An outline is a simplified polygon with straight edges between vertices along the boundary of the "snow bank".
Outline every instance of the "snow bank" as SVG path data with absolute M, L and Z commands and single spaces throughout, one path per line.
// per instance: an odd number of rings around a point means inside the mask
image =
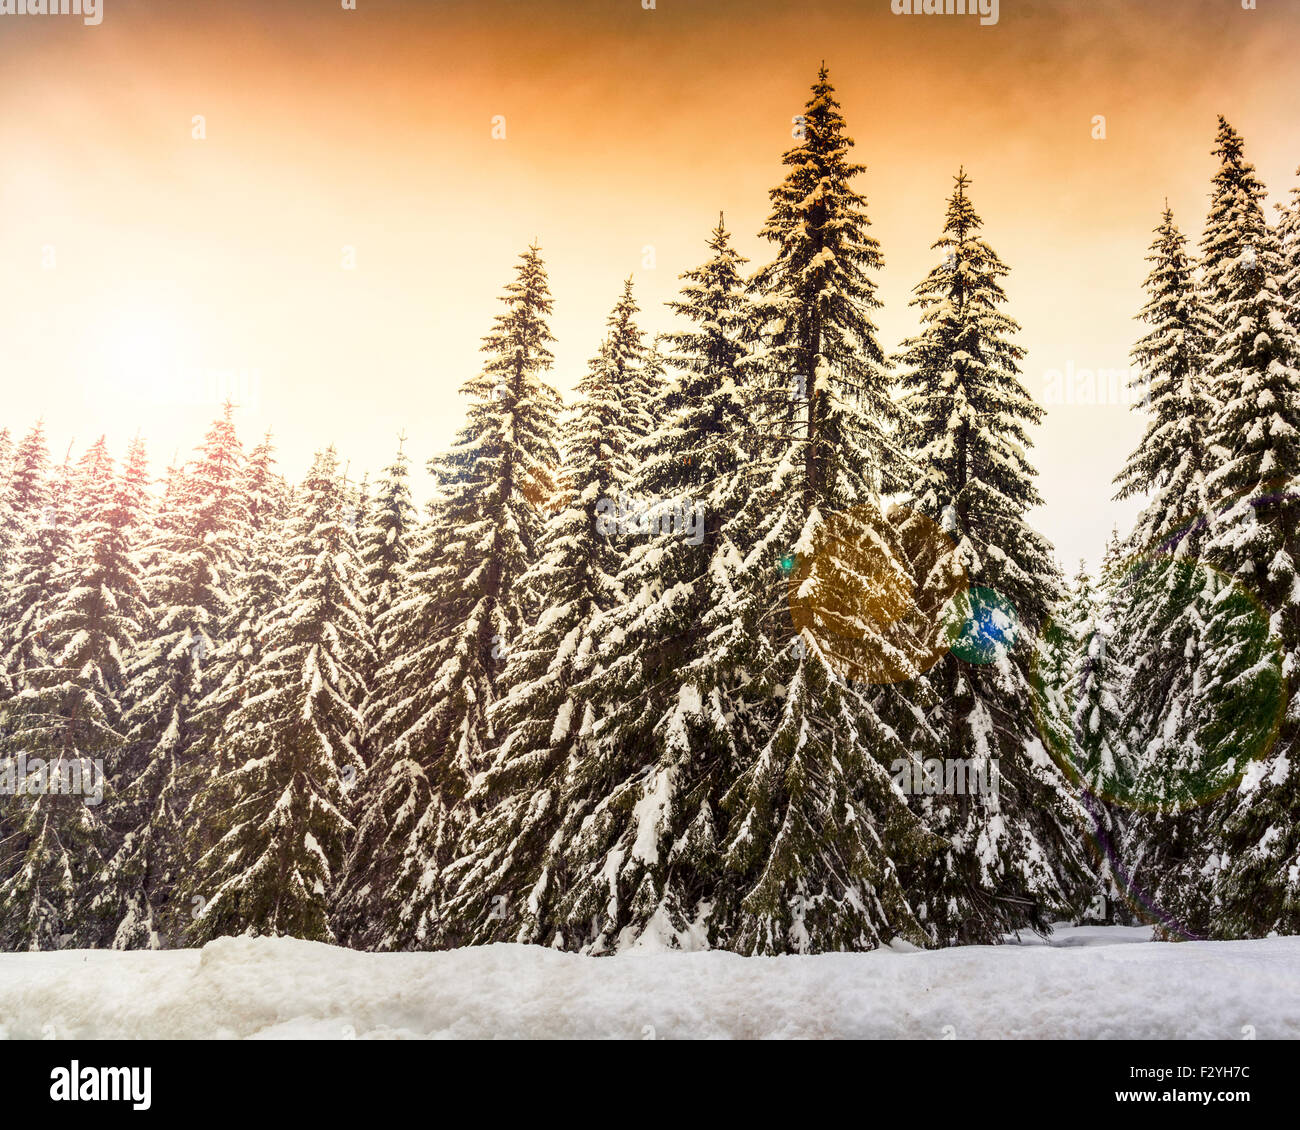
M 615 1038 L 753 1037 L 1240 1038 L 1252 1031 L 1260 1038 L 1300 1037 L 1300 937 L 1241 942 L 1162 944 L 1145 941 L 1147 931 L 1095 928 L 1062 931 L 1043 944 L 754 959 L 719 952 L 588 958 L 531 947 L 501 945 L 432 954 L 367 954 L 289 939 L 220 939 L 199 951 L 0 954 L 0 1035 L 15 1038 L 468 1038 L 472 1037 Z

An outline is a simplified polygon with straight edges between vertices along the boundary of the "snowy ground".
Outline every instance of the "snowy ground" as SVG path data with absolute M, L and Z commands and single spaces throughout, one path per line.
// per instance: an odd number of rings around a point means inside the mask
M 1142 928 L 1061 928 L 1048 943 L 1026 935 L 1022 945 L 753 959 L 722 953 L 652 954 L 592 959 L 531 947 L 500 945 L 444 953 L 374 955 L 288 939 L 221 939 L 199 951 L 0 954 L 0 1038 L 319 1038 L 608 1037 L 633 1039 L 698 1037 L 1183 1038 L 1300 1037 L 1300 936 L 1247 942 L 1158 944 Z

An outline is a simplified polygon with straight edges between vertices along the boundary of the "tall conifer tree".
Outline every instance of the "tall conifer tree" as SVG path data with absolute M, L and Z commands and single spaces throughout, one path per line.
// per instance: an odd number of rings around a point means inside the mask
M 577 829 L 565 823 L 591 801 L 590 789 L 571 778 L 591 774 L 594 761 L 591 739 L 595 715 L 591 693 L 581 685 L 592 675 L 596 659 L 593 620 L 624 600 L 617 579 L 626 538 L 618 523 L 633 467 L 632 454 L 638 435 L 646 429 L 642 334 L 634 321 L 638 309 L 628 283 L 607 320 L 606 334 L 577 389 L 580 400 L 563 424 L 564 467 L 538 561 L 521 582 L 538 598 L 540 611 L 511 648 L 502 678 L 503 694 L 491 711 L 500 745 L 469 799 L 479 813 L 465 833 L 461 857 L 448 872 L 457 892 L 449 908 L 448 940 L 516 940 L 581 946 L 587 939 L 583 927 L 568 928 L 563 907 L 574 895 L 570 841 Z M 603 795 L 608 774 L 595 789 Z
M 407 573 L 405 594 L 379 629 L 393 658 L 376 676 L 371 730 L 380 751 L 365 787 L 375 799 L 347 867 L 344 889 L 386 901 L 388 907 L 372 916 L 380 948 L 426 947 L 434 943 L 440 928 L 443 869 L 450 863 L 469 811 L 464 802 L 472 777 L 486 768 L 497 737 L 489 716 L 505 660 L 538 600 L 520 582 L 537 557 L 543 519 L 534 502 L 550 494 L 559 458 L 555 440 L 560 398 L 544 377 L 552 365 L 550 319 L 553 304 L 539 249 L 535 245 L 524 252 L 482 349 L 488 358 L 481 373 L 462 387 L 471 400 L 468 421 L 450 452 L 430 463 L 437 491 Z
M 882 514 L 881 493 L 900 490 L 910 470 L 894 434 L 901 421 L 871 314 L 879 305 L 872 273 L 882 265 L 879 246 L 868 230 L 865 199 L 851 184 L 864 169 L 853 162 L 843 116 L 824 66 L 806 104 L 801 141 L 784 155 L 787 178 L 771 192 L 772 212 L 762 234 L 776 245 L 776 258 L 755 276 L 764 323 L 760 360 L 767 411 L 760 417 L 764 441 L 750 469 L 752 493 L 733 523 L 738 549 L 734 575 L 737 646 L 755 741 L 721 799 L 728 829 L 719 850 L 724 880 L 710 922 L 717 945 L 754 954 L 872 948 L 900 936 L 920 942 L 925 937 L 899 880 L 899 866 L 933 846 L 891 781 L 887 767 L 908 752 L 879 716 L 868 688 L 849 684 L 840 645 L 859 656 L 890 651 L 872 607 L 879 591 L 911 588 L 903 548 Z M 698 713 L 692 700 L 682 700 L 684 714 Z
M 126 831 L 110 867 L 122 885 L 106 895 L 103 907 L 121 909 L 122 919 L 109 927 L 120 945 L 175 945 L 190 919 L 191 906 L 177 903 L 177 888 L 192 857 L 185 847 L 185 815 L 208 766 L 198 757 L 204 732 L 202 705 L 215 686 L 221 629 L 230 623 L 247 536 L 248 511 L 243 485 L 244 455 L 233 425 L 233 406 L 228 404 L 209 430 L 188 467 L 173 466 L 166 479 L 153 536 L 144 547 L 145 581 L 153 606 L 150 630 L 136 651 L 131 667 L 130 704 L 126 719 L 128 743 L 115 784 L 115 822 Z
M 1000 309 L 1007 299 L 1001 283 L 1009 270 L 979 233 L 982 225 L 968 194 L 969 179 L 960 171 L 948 202 L 943 233 L 933 246 L 945 256 L 916 289 L 913 304 L 921 309 L 922 333 L 902 345 L 904 403 L 911 414 L 903 433 L 920 472 L 911 493 L 914 512 L 945 533 L 953 549 L 945 571 L 965 575 L 972 587 L 963 607 L 974 622 L 1005 616 L 1011 621 L 993 634 L 987 656 L 954 647 L 924 677 L 939 694 L 930 722 L 939 731 L 944 757 L 980 768 L 997 764 L 1000 789 L 978 796 L 940 794 L 925 798 L 922 810 L 952 846 L 914 874 L 930 931 L 938 942 L 991 942 L 1021 926 L 1043 927 L 1075 903 L 1088 875 L 1081 851 L 1083 812 L 1066 776 L 1047 754 L 1034 725 L 1030 670 L 1036 638 L 1063 589 L 1048 542 L 1025 522 L 1026 513 L 1041 502 L 1025 452 L 1031 443 L 1027 429 L 1044 415 L 1019 381 L 1019 363 L 1025 351 L 1011 339 L 1020 327 Z
M 122 744 L 121 697 L 126 684 L 125 662 L 146 619 L 146 600 L 131 543 L 143 498 L 120 485 L 102 437 L 85 452 L 73 474 L 66 516 L 73 529 L 68 557 L 58 576 L 57 594 L 36 624 L 44 662 L 25 671 L 23 689 L 14 701 L 5 754 L 26 759 L 28 794 L 22 797 L 0 859 L 0 933 L 6 948 L 52 949 L 65 943 L 93 944 L 99 936 L 86 905 L 110 841 L 99 807 L 105 797 L 105 779 Z M 31 782 L 36 758 L 44 760 L 44 781 Z
M 748 426 L 744 337 L 753 328 L 739 258 L 721 221 L 710 239 L 711 260 L 686 275 L 681 300 L 672 304 L 692 325 L 665 339 L 673 369 L 651 393 L 653 432 L 637 441 L 623 406 L 634 396 L 635 367 L 618 363 L 625 302 L 616 307 L 608 338 L 580 390 L 584 398 L 572 426 L 568 443 L 574 498 L 555 524 L 537 572 L 551 578 L 547 610 L 506 669 L 513 688 L 499 709 L 509 728 L 497 761 L 480 786 L 493 800 L 472 832 L 459 903 L 484 905 L 483 891 L 509 892 L 482 920 L 483 936 L 548 941 L 598 953 L 625 947 L 650 934 L 661 944 L 688 945 L 718 871 L 716 813 L 720 790 L 734 773 L 736 755 L 716 670 L 706 674 L 708 616 L 726 616 L 728 549 L 718 531 L 739 507 L 741 444 Z M 645 366 L 653 374 L 659 342 Z M 617 437 L 618 443 L 596 445 L 599 436 Z
M 302 489 L 287 555 L 287 593 L 268 627 L 265 651 L 248 677 L 249 694 L 231 713 L 220 736 L 221 763 L 231 767 L 206 785 L 194 806 L 195 853 L 208 844 L 185 885 L 187 896 L 200 899 L 189 937 L 199 942 L 227 933 L 285 934 L 316 940 L 335 940 L 328 921 L 335 880 L 351 828 L 345 812 L 346 783 L 363 769 L 359 749 L 363 726 L 360 711 L 365 692 L 361 671 L 370 645 L 359 588 L 360 572 L 355 534 L 344 515 L 350 502 L 333 448 L 318 455 Z
M 1218 333 L 1211 367 L 1219 405 L 1211 430 L 1221 461 L 1207 481 L 1219 508 L 1207 553 L 1212 563 L 1234 583 L 1219 590 L 1207 627 L 1213 683 L 1206 691 L 1210 709 L 1222 720 L 1254 707 L 1244 729 L 1230 726 L 1229 744 L 1247 750 L 1255 744 L 1246 731 L 1270 724 L 1269 703 L 1279 703 L 1283 712 L 1278 737 L 1266 760 L 1248 765 L 1240 788 L 1224 798 L 1229 809 L 1222 836 L 1206 846 L 1223 860 L 1215 885 L 1215 932 L 1223 936 L 1300 932 L 1300 765 L 1296 745 L 1300 722 L 1300 344 L 1285 293 L 1286 263 L 1276 230 L 1268 226 L 1263 209 L 1264 188 L 1244 155 L 1241 137 L 1221 118 L 1215 153 L 1220 159 L 1204 241 L 1206 280 Z M 1238 589 L 1263 603 L 1268 633 L 1279 651 L 1277 663 L 1250 662 L 1259 620 L 1241 604 Z

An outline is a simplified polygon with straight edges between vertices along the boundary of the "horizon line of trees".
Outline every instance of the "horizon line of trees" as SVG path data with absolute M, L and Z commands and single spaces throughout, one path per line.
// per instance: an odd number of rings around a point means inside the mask
M 1295 754 L 1300 668 L 1300 188 L 1271 224 L 1240 137 L 1220 118 L 1209 220 L 1195 258 L 1167 208 L 1157 228 L 1135 361 L 1149 428 L 1117 480 L 1119 495 L 1150 497 L 1132 534 L 1112 540 L 1100 576 L 1067 580 L 1025 514 L 1039 503 L 1027 429 L 1043 416 L 1019 379 L 1018 324 L 1004 312 L 1006 266 L 984 238 L 964 170 L 954 178 L 932 269 L 913 291 L 919 331 L 887 356 L 873 323 L 880 266 L 842 113 L 823 66 L 762 231 L 774 257 L 751 274 L 720 217 L 703 263 L 682 275 L 674 332 L 647 342 L 630 279 L 568 407 L 549 382 L 552 300 L 539 247 L 523 252 L 483 344 L 484 369 L 464 384 L 468 415 L 451 448 L 429 461 L 436 488 L 422 520 L 411 497 L 404 445 L 374 482 L 351 482 L 331 446 L 293 486 L 278 472 L 270 435 L 245 452 L 228 406 L 191 458 L 152 482 L 141 439 L 116 464 L 103 440 L 54 466 L 40 423 L 17 442 L 0 430 L 0 775 L 19 758 L 104 761 L 104 804 L 49 790 L 0 797 L 0 949 L 178 946 L 251 931 L 395 951 L 514 940 L 598 954 L 638 947 L 717 947 L 754 954 L 986 943 L 1061 919 L 1154 920 L 1165 938 L 1300 933 L 1300 792 Z M 897 764 L 960 760 L 996 791 L 913 795 L 897 787 Z M 601 525 L 611 499 L 699 508 L 699 538 L 669 520 Z

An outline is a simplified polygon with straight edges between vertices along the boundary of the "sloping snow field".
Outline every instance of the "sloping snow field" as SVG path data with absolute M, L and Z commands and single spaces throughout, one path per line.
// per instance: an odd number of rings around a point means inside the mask
M 596 960 L 534 947 L 499 945 L 442 953 L 368 954 L 290 939 L 221 939 L 199 950 L 155 952 L 67 951 L 37 954 L 0 954 L 0 1037 L 21 1038 L 817 1038 L 1266 1038 L 1300 1037 L 1300 936 L 1243 942 L 1152 944 L 1145 929 L 1087 927 L 1059 929 L 1048 944 L 1032 937 L 1019 944 L 919 952 L 894 949 L 864 953 L 749 959 L 721 952 L 636 954 Z

